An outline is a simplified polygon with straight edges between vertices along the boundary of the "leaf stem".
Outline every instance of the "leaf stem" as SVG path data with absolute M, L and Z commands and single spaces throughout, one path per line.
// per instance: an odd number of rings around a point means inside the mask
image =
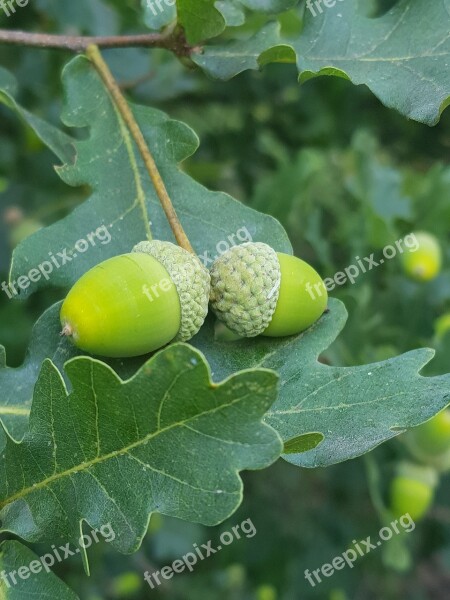
M 94 65 L 111 95 L 119 111 L 130 131 L 132 136 L 135 141 L 140 152 L 147 170 L 154 185 L 157 194 L 173 232 L 179 246 L 194 254 L 195 253 L 185 232 L 179 220 L 155 161 L 147 144 L 140 128 L 130 108 L 117 83 L 102 56 L 97 45 L 90 45 L 86 50 L 87 56 Z

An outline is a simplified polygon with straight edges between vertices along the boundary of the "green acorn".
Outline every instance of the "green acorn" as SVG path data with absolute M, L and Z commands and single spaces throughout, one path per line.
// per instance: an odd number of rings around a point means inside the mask
M 158 241 L 140 242 L 131 253 L 109 259 L 91 269 L 72 288 L 63 304 L 60 316 L 64 335 L 69 336 L 77 347 L 89 353 L 108 357 L 125 358 L 149 353 L 173 341 L 187 341 L 199 331 L 207 315 L 210 286 L 210 275 L 196 256 L 169 242 Z
M 439 481 L 439 477 L 434 469 L 430 467 L 421 466 L 406 462 L 398 464 L 396 477 L 392 480 L 390 488 L 390 509 L 394 516 L 398 518 L 403 515 L 408 514 L 415 521 L 422 519 L 430 508 L 434 499 L 435 489 Z
M 433 467 L 437 470 L 442 472 L 450 470 L 450 409 L 445 409 L 428 421 L 417 427 L 413 428 L 401 437 L 410 452 L 416 459 L 423 463 Z
M 403 269 L 409 277 L 419 282 L 427 282 L 436 278 L 440 273 L 443 259 L 441 246 L 437 238 L 429 232 L 416 232 L 410 235 L 414 235 L 418 245 L 416 249 L 408 249 L 402 256 Z
M 326 288 L 321 278 L 312 267 L 300 259 L 290 255 L 275 252 L 271 247 L 263 243 L 245 243 L 230 249 L 216 260 L 211 267 L 211 306 L 216 315 L 230 330 L 243 337 L 254 337 L 260 335 L 279 337 L 297 334 L 311 326 L 326 310 L 328 297 Z

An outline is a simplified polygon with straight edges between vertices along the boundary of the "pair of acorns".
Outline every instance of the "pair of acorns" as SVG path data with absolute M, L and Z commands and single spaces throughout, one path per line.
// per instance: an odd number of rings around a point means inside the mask
M 328 295 L 324 284 L 318 273 L 309 265 L 297 257 L 277 252 L 265 243 L 246 243 L 232 248 L 216 259 L 209 272 L 202 264 L 197 256 L 169 242 L 155 240 L 138 243 L 131 253 L 109 259 L 88 271 L 71 289 L 61 309 L 62 334 L 71 337 L 76 346 L 86 352 L 107 357 L 125 358 L 147 354 L 173 341 L 188 341 L 201 329 L 207 315 L 209 304 L 216 315 L 230 330 L 242 337 L 268 336 L 279 337 L 297 334 L 311 326 L 326 311 Z

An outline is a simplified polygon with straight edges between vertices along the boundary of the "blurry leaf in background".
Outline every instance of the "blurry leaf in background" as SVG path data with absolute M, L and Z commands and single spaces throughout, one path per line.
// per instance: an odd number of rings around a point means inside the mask
M 46 18 L 54 19 L 58 26 L 61 33 L 85 32 L 94 35 L 113 35 L 118 33 L 119 27 L 119 19 L 115 10 L 104 0 L 78 0 L 74 2 L 46 0 L 35 0 L 36 8 L 44 14 Z

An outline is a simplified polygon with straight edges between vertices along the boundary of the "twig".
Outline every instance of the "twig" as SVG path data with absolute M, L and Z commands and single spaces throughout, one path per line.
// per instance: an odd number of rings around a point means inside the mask
M 180 56 L 189 56 L 192 50 L 187 43 L 185 38 L 180 31 L 158 34 L 150 34 L 101 37 L 46 34 L 7 30 L 0 29 L 0 44 L 28 46 L 41 48 L 58 49 L 84 53 L 91 44 L 103 48 L 145 47 L 152 48 L 163 48 L 171 51 Z
M 92 45 L 87 48 L 86 54 L 97 70 L 113 99 L 131 134 L 137 145 L 163 208 L 176 239 L 179 246 L 192 253 L 195 253 L 183 228 L 180 222 L 154 159 L 147 144 L 140 128 L 129 106 L 109 68 L 96 45 Z

